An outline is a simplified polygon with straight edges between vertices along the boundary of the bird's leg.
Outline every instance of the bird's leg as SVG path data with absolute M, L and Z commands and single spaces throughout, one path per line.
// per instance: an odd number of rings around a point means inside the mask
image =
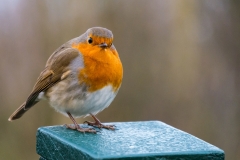
M 76 121 L 68 111 L 67 113 L 69 117 L 72 121 L 74 124 L 74 126 L 73 126 L 66 124 L 65 123 L 66 128 L 68 128 L 74 130 L 78 130 L 80 132 L 85 132 L 83 133 L 87 132 L 96 133 L 96 132 L 97 131 L 92 128 L 82 128 L 78 125 Z
M 115 130 L 115 126 L 113 125 L 105 125 L 100 122 L 101 121 L 96 118 L 98 117 L 96 117 L 92 114 L 90 114 L 94 120 L 96 122 L 91 122 L 87 121 L 83 122 L 86 123 L 91 126 L 95 126 L 95 127 L 108 129 Z

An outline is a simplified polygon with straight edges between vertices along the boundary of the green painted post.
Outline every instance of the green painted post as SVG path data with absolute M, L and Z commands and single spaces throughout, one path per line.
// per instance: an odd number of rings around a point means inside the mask
M 89 160 L 98 159 L 104 160 L 109 159 L 134 160 L 143 160 L 141 159 L 153 160 L 224 160 L 224 151 L 206 142 L 187 133 L 172 127 L 159 121 L 146 121 L 142 122 L 118 122 L 110 123 L 116 125 L 117 129 L 114 131 L 103 129 L 96 134 L 87 133 L 83 134 L 73 130 L 67 129 L 63 126 L 58 126 L 42 127 L 38 129 L 37 136 L 37 152 L 40 156 L 42 160 L 83 160 L 81 159 Z

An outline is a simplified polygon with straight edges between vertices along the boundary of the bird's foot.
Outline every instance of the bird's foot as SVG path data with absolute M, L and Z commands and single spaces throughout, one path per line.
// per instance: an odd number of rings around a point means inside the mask
M 87 132 L 88 133 L 97 133 L 97 131 L 95 129 L 91 128 L 82 128 L 78 125 L 74 125 L 74 126 L 66 124 L 64 126 L 69 129 L 76 130 L 83 133 Z
M 103 128 L 111 130 L 115 130 L 116 126 L 114 125 L 105 125 L 103 124 L 99 121 L 93 122 L 85 121 L 84 123 L 89 125 L 92 126 L 102 129 L 100 128 Z

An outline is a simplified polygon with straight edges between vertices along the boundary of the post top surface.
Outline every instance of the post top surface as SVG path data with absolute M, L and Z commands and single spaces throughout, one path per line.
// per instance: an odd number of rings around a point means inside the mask
M 63 126 L 56 126 L 42 127 L 38 129 L 37 140 L 44 144 L 49 138 L 51 142 L 46 142 L 55 145 L 56 150 L 58 150 L 59 145 L 56 145 L 55 141 L 60 141 L 65 145 L 70 146 L 75 150 L 80 151 L 92 157 L 99 158 L 109 158 L 124 157 L 132 157 L 162 155 L 172 155 L 195 154 L 199 155 L 211 153 L 212 154 L 225 154 L 222 150 L 202 140 L 187 133 L 170 126 L 162 122 L 158 121 L 146 121 L 142 122 L 116 122 L 110 123 L 116 125 L 117 130 L 113 131 L 104 129 L 100 130 L 100 132 L 96 134 L 88 133 L 81 133 L 73 130 L 67 129 Z M 39 147 L 37 144 L 37 150 L 42 147 L 42 143 Z M 45 138 L 41 138 L 43 134 Z

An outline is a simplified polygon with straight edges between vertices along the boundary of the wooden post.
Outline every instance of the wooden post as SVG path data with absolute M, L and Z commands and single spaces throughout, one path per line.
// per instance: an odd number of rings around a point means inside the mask
M 113 159 L 125 159 L 134 160 L 148 159 L 175 160 L 179 159 L 184 160 L 196 160 L 200 159 L 205 160 L 224 160 L 224 151 L 206 142 L 187 133 L 177 129 L 159 121 L 145 121 L 141 122 L 118 122 L 110 123 L 116 125 L 117 130 L 113 131 L 104 129 L 99 130 L 98 134 L 85 133 L 81 133 L 73 130 L 67 129 L 63 126 L 52 126 L 39 128 L 37 134 L 37 152 L 40 156 L 40 160 L 80 160 L 84 159 L 89 160 L 102 159 L 100 160 Z M 80 125 L 83 127 L 90 127 L 85 125 Z

